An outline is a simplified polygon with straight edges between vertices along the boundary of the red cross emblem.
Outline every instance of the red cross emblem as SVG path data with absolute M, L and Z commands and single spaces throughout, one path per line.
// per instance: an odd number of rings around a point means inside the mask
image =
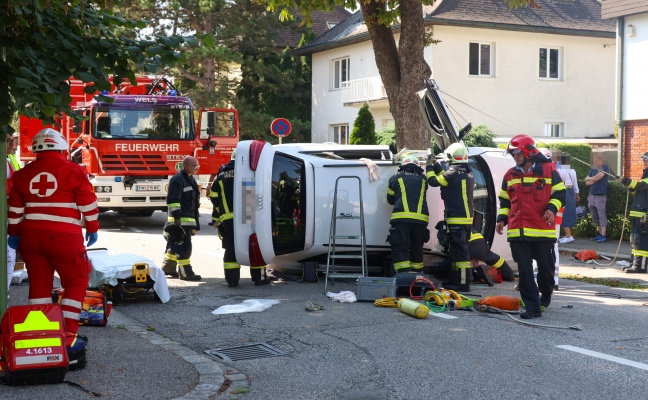
M 30 185 L 30 192 L 40 197 L 47 197 L 53 194 L 56 190 L 58 186 L 56 178 L 52 174 L 44 172 L 37 175 L 31 180 Z

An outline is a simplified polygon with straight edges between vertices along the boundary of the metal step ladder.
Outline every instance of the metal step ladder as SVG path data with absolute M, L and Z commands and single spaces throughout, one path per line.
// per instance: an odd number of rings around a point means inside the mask
M 356 279 L 367 275 L 366 241 L 364 215 L 361 179 L 357 176 L 341 176 L 336 179 L 332 209 L 326 271 L 325 292 L 326 294 L 329 280 L 334 284 L 334 279 Z M 351 213 L 338 213 L 337 207 L 339 182 L 345 179 L 356 179 L 358 183 L 359 215 L 354 215 Z M 358 273 L 348 273 L 336 272 L 336 261 L 342 259 L 351 259 L 360 260 L 361 264 L 361 271 Z M 360 248 L 360 254 L 355 253 L 338 254 L 337 240 L 359 240 Z M 338 234 L 338 221 L 343 220 L 356 220 L 359 222 L 358 233 L 352 234 Z

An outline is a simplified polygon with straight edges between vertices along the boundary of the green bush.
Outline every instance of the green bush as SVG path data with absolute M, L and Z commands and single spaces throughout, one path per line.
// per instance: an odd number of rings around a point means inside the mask
M 350 138 L 350 144 L 356 145 L 357 144 L 376 144 L 375 121 L 366 102 L 358 112 L 358 116 L 354 122 L 354 126 Z
M 608 195 L 606 207 L 606 211 L 608 222 L 606 236 L 612 239 L 619 239 L 623 225 L 624 219 L 624 215 L 627 215 L 626 208 L 632 204 L 634 197 L 633 193 L 628 191 L 623 185 L 617 182 L 609 182 L 608 187 Z M 587 199 L 590 187 L 585 185 L 585 181 L 579 179 L 580 198 L 581 200 L 579 204 L 585 206 L 587 213 L 586 217 L 579 220 L 574 228 L 574 236 L 579 237 L 594 237 L 598 232 L 596 227 L 593 223 L 587 207 Z M 625 218 L 624 239 L 629 239 L 630 229 L 630 223 L 627 217 Z

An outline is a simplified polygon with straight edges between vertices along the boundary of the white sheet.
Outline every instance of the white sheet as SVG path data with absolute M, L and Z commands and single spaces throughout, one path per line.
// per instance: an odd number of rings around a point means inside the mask
M 169 302 L 170 296 L 164 272 L 152 261 L 145 257 L 129 253 L 119 253 L 108 250 L 98 250 L 96 251 L 88 251 L 87 253 L 92 265 L 89 282 L 89 287 L 99 287 L 104 283 L 115 287 L 118 283 L 117 279 L 124 279 L 132 277 L 132 266 L 136 263 L 146 263 L 150 266 L 149 273 L 150 277 L 154 280 L 154 290 L 163 303 Z

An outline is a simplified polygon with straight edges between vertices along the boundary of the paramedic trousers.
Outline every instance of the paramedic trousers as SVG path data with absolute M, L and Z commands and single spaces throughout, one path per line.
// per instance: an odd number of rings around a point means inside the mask
M 396 272 L 402 272 L 412 270 L 423 271 L 423 246 L 429 237 L 427 225 L 409 222 L 396 222 L 392 221 L 389 236 L 389 242 L 391 246 L 392 261 Z
M 541 312 L 539 294 L 542 294 L 545 299 L 550 299 L 553 292 L 554 283 L 555 261 L 556 255 L 554 251 L 554 246 L 555 242 L 551 240 L 531 241 L 523 241 L 510 241 L 510 245 L 513 258 L 518 264 L 520 294 L 527 311 L 536 312 Z M 533 260 L 536 260 L 538 268 L 537 281 L 537 286 L 534 279 L 533 266 Z
M 60 303 L 62 308 L 67 334 L 75 334 L 78 330 L 81 309 L 88 285 L 91 266 L 87 255 L 82 233 L 71 233 L 43 230 L 26 230 L 21 235 L 19 251 L 25 263 L 28 272 L 30 284 L 29 289 L 29 304 L 45 304 L 52 303 L 52 295 L 54 272 L 58 273 L 64 292 Z M 68 338 L 68 345 L 72 344 Z

